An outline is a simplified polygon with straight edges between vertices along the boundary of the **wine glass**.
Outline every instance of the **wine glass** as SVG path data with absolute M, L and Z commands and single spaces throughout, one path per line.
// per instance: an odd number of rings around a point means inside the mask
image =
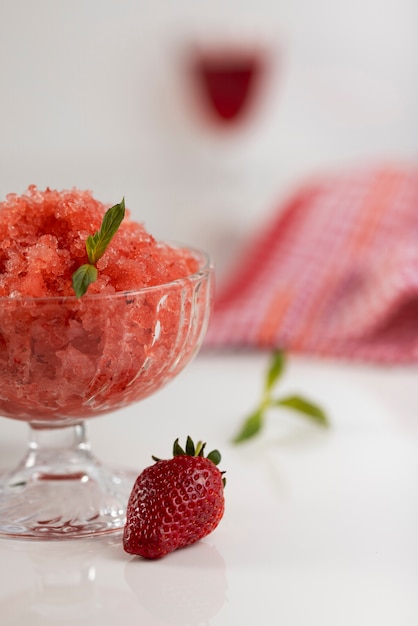
M 208 122 L 214 124 L 219 129 L 225 129 L 237 126 L 250 119 L 255 110 L 260 98 L 267 68 L 269 63 L 268 50 L 262 43 L 245 45 L 245 43 L 223 44 L 218 42 L 211 45 L 195 45 L 190 52 L 190 74 L 195 86 L 196 103 L 200 107 Z
M 198 23 L 189 22 L 172 35 L 166 51 L 165 94 L 165 107 L 160 110 L 154 146 L 156 150 L 156 169 L 164 173 L 167 183 L 162 192 L 170 194 L 170 200 L 179 208 L 164 219 L 164 226 L 175 238 L 192 240 L 213 255 L 217 269 L 217 284 L 220 288 L 237 261 L 244 241 L 264 207 L 271 206 L 272 180 L 277 184 L 277 169 L 270 164 L 270 159 L 282 82 L 282 67 L 284 55 L 284 39 L 279 29 L 252 15 L 248 18 L 240 13 L 220 22 L 199 18 Z
M 197 261 L 198 268 L 194 274 L 160 285 L 106 295 L 85 295 L 81 297 L 0 297 L 0 415 L 28 423 L 30 433 L 28 450 L 17 467 L 0 477 L 0 536 L 48 539 L 94 536 L 120 530 L 124 526 L 127 501 L 136 475 L 129 471 L 116 471 L 103 464 L 92 454 L 85 428 L 85 420 L 113 411 L 149 396 L 177 375 L 196 354 L 204 338 L 210 313 L 213 288 L 213 268 L 210 258 L 205 253 L 189 249 Z

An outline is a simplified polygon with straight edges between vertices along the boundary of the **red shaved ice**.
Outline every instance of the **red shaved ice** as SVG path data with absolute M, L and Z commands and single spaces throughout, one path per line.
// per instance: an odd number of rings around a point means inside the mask
M 88 262 L 85 244 L 87 237 L 99 229 L 107 206 L 93 198 L 89 191 L 70 190 L 61 192 L 49 189 L 42 192 L 32 185 L 24 195 L 9 194 L 4 202 L 0 203 L 0 296 L 40 296 L 74 295 L 72 284 L 72 275 L 79 266 Z M 196 260 L 190 254 L 156 241 L 142 225 L 132 220 L 128 212 L 102 258 L 98 262 L 98 280 L 89 287 L 89 294 L 131 290 L 169 282 L 195 272 L 197 268 Z
M 97 265 L 98 278 L 81 298 L 76 298 L 72 285 L 72 274 L 81 265 L 88 262 L 85 244 L 87 237 L 99 229 L 107 206 L 93 198 L 91 192 L 78 190 L 58 191 L 47 189 L 42 192 L 32 185 L 24 195 L 9 194 L 0 205 L 0 415 L 41 424 L 53 421 L 68 422 L 114 410 L 147 396 L 175 376 L 195 354 L 205 334 L 212 290 L 209 261 L 202 253 L 156 241 L 142 225 L 132 220 L 128 212 Z

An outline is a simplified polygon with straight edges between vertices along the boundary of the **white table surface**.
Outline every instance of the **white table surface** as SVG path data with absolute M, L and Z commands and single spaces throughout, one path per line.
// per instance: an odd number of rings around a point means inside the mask
M 209 624 L 215 626 L 280 624 L 284 626 L 413 626 L 418 624 L 418 401 L 417 368 L 386 369 L 291 356 L 280 390 L 303 393 L 324 406 L 333 424 L 327 433 L 288 413 L 270 413 L 261 437 L 238 448 L 229 441 L 245 414 L 256 404 L 268 358 L 266 353 L 216 355 L 201 353 L 174 382 L 141 404 L 89 422 L 88 430 L 94 451 L 102 460 L 140 470 L 151 462 L 151 454 L 168 455 L 175 436 L 202 438 L 223 452 L 222 468 L 227 471 L 226 512 L 218 528 L 205 540 L 155 562 L 124 554 L 120 536 L 99 539 L 44 542 L 0 539 L 0 625 L 122 625 Z M 18 461 L 26 442 L 26 425 L 5 419 L 0 421 L 0 466 L 7 467 Z

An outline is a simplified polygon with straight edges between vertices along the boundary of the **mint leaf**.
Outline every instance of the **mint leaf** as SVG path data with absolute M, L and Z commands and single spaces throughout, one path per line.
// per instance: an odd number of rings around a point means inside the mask
M 323 410 L 319 406 L 304 398 L 297 395 L 293 395 L 271 402 L 275 406 L 286 407 L 298 412 L 311 419 L 317 424 L 325 427 L 329 426 L 328 418 Z
M 72 279 L 72 283 L 75 293 L 78 298 L 82 297 L 86 292 L 89 285 L 97 280 L 97 276 L 98 272 L 95 266 L 90 264 L 84 264 L 77 269 L 73 274 Z
M 113 237 L 117 231 L 125 215 L 125 202 L 123 197 L 121 202 L 108 209 L 104 215 L 100 229 L 93 234 L 88 236 L 86 242 L 86 250 L 89 262 L 81 266 L 73 273 L 72 280 L 73 288 L 77 297 L 82 297 L 86 292 L 89 285 L 97 280 L 98 272 L 95 266 L 98 260 L 102 257 Z
M 271 393 L 272 389 L 283 373 L 286 365 L 285 353 L 279 350 L 274 352 L 265 376 L 264 385 L 264 389 L 259 403 L 257 409 L 246 418 L 237 434 L 233 439 L 233 443 L 240 443 L 252 438 L 260 432 L 263 426 L 266 412 L 271 408 L 278 407 L 289 408 L 307 417 L 319 426 L 324 427 L 329 427 L 329 422 L 326 414 L 320 407 L 309 400 L 298 395 L 294 395 L 281 398 L 273 398 Z
M 265 383 L 265 390 L 268 394 L 279 379 L 283 373 L 285 366 L 285 356 L 283 351 L 277 350 L 279 351 L 274 352 L 267 372 Z
M 100 229 L 88 237 L 86 243 L 86 247 L 87 253 L 90 263 L 94 265 L 102 257 L 114 235 L 117 231 L 125 215 L 125 203 L 123 197 L 121 202 L 108 209 L 105 214 Z
M 251 438 L 257 434 L 261 430 L 263 423 L 263 410 L 258 409 L 250 415 L 244 422 L 240 430 L 234 438 L 233 441 L 235 443 L 241 443 Z

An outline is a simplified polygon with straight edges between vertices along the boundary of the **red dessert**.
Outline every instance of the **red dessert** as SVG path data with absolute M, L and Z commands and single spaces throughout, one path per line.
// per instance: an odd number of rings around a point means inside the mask
M 89 193 L 76 190 L 59 192 L 48 189 L 42 192 L 32 185 L 24 196 L 10 195 L 0 205 L 0 414 L 17 419 L 44 422 L 92 416 L 118 408 L 148 395 L 177 373 L 192 356 L 206 327 L 210 283 L 208 261 L 197 253 L 158 242 L 141 225 L 126 217 L 97 265 L 99 279 L 89 286 L 87 294 L 79 298 L 75 297 L 72 285 L 72 273 L 87 260 L 85 240 L 100 227 L 106 207 Z
M 73 295 L 72 274 L 82 264 L 87 262 L 86 238 L 100 228 L 106 206 L 93 198 L 90 192 L 74 190 L 60 192 L 48 189 L 41 193 L 32 185 L 26 195 L 18 196 L 11 193 L 0 206 L 0 296 L 31 296 L 35 297 Z M 142 225 L 131 220 L 127 215 L 102 258 L 98 262 L 99 276 L 97 282 L 89 287 L 88 294 L 105 294 L 162 284 L 194 273 L 197 268 L 197 261 L 192 255 L 155 241 Z

